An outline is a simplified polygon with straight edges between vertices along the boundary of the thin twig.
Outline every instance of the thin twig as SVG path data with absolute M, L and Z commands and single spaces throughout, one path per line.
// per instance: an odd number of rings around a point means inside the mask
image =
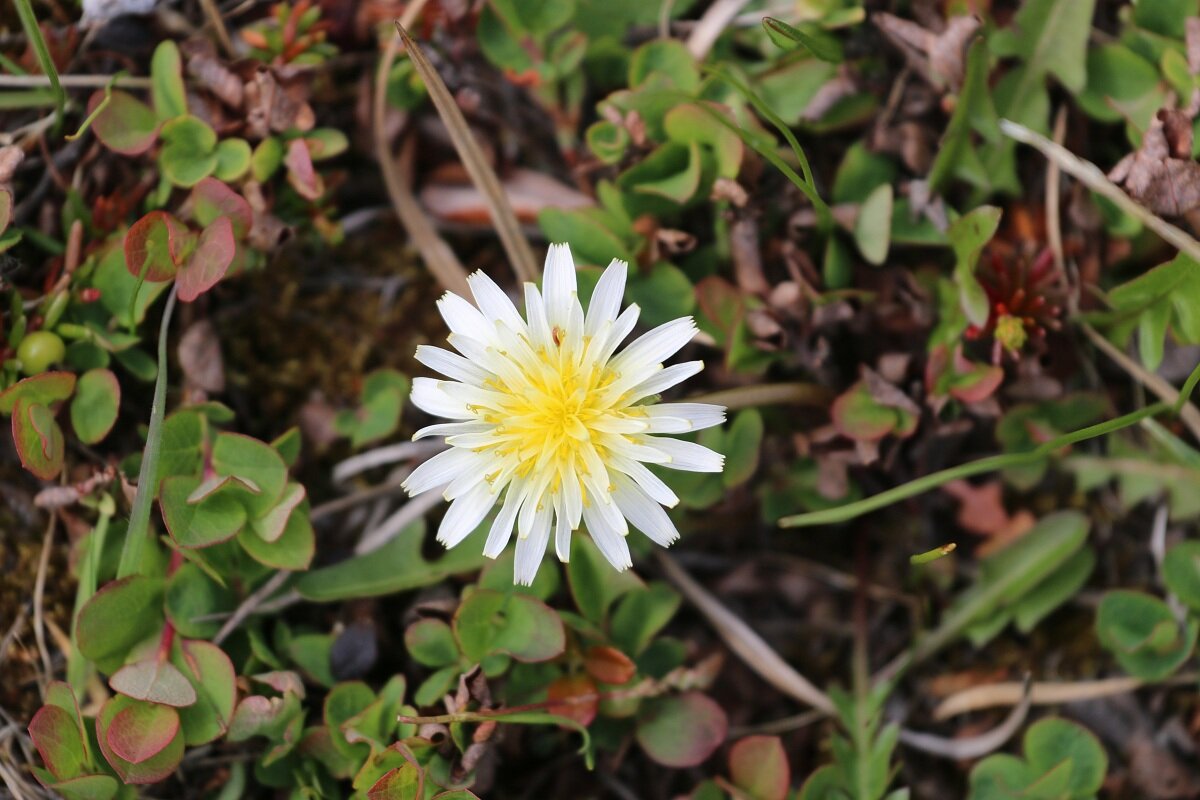
M 757 725 L 735 726 L 729 729 L 728 738 L 732 740 L 754 735 L 779 735 L 791 732 L 806 727 L 827 717 L 827 712 L 811 709 L 804 712 Z
M 1021 685 L 1021 696 L 1019 701 L 1002 723 L 990 731 L 974 736 L 959 738 L 947 738 L 926 733 L 902 729 L 899 734 L 900 741 L 908 746 L 930 754 L 955 760 L 977 759 L 1002 747 L 1019 729 L 1024 722 L 1031 705 L 1030 681 L 1028 675 Z
M 291 575 L 288 571 L 280 570 L 242 602 L 221 628 L 213 639 L 213 643 L 219 645 L 265 600 L 282 586 Z
M 335 465 L 333 472 L 333 482 L 341 483 L 356 475 L 368 470 L 412 458 L 427 458 L 444 449 L 446 445 L 439 441 L 425 441 L 421 442 L 403 442 L 370 450 L 349 458 Z
M 323 503 L 312 508 L 310 512 L 310 519 L 315 522 L 326 517 L 354 507 L 378 498 L 385 497 L 402 491 L 402 484 L 410 472 L 406 469 L 401 469 L 384 483 L 338 498 Z
M 213 28 L 218 41 L 229 58 L 236 58 L 237 54 L 225 23 L 217 6 L 215 0 L 200 0 L 200 5 Z
M 1128 693 L 1152 684 L 1134 677 L 1122 676 L 1111 678 L 1073 682 L 1036 682 L 1031 685 L 1029 694 L 1032 705 L 1055 705 L 1089 700 Z M 947 697 L 933 710 L 933 719 L 944 720 L 961 714 L 992 707 L 1011 705 L 1021 701 L 1023 683 L 1012 681 L 972 687 Z M 1200 677 L 1200 673 L 1190 672 L 1175 675 L 1158 684 L 1164 686 L 1187 685 L 1194 684 Z
M 1161 400 L 1169 404 L 1174 404 L 1180 398 L 1180 392 L 1168 381 L 1155 373 L 1151 372 L 1125 353 L 1087 323 L 1080 321 L 1080 327 L 1095 346 L 1103 352 L 1134 378 L 1145 386 Z M 1195 438 L 1200 442 L 1200 410 L 1190 402 L 1185 402 L 1180 411 L 1182 421 Z
M 800 405 L 814 407 L 825 407 L 833 399 L 830 392 L 827 388 L 814 384 L 796 382 L 794 383 L 759 384 L 718 391 L 687 398 L 687 402 L 710 403 L 723 406 L 730 410 L 734 410 L 769 405 Z
M 33 601 L 33 619 L 35 640 L 43 663 L 45 684 L 53 679 L 53 663 L 46 646 L 43 613 L 44 590 L 49 558 L 57 523 L 57 514 L 51 511 L 44 538 L 38 564 L 38 570 L 35 582 Z
M 1048 243 L 1052 253 L 1057 274 L 1061 275 L 1065 274 L 1065 262 L 1062 241 L 1059 194 L 1060 194 L 1061 172 L 1057 161 L 1048 158 L 1045 191 L 1045 212 Z M 1061 146 L 1065 136 L 1066 108 L 1061 106 L 1056 114 L 1053 133 L 1055 144 Z
M 1186 232 L 1166 221 L 1135 201 L 1111 180 L 1095 165 L 1074 155 L 1064 147 L 1051 141 L 1044 136 L 1022 125 L 1003 118 L 999 123 L 1001 130 L 1011 138 L 1035 148 L 1046 157 L 1056 162 L 1062 170 L 1079 180 L 1092 190 L 1108 198 L 1123 211 L 1136 218 L 1166 241 L 1196 260 L 1200 260 L 1200 243 Z
M 537 263 L 510 202 L 497 175 L 485 157 L 462 112 L 435 68 L 399 20 L 396 27 L 410 59 L 425 84 L 429 97 L 444 123 L 457 152 L 469 176 L 485 200 L 496 231 L 519 281 L 536 282 L 538 275 Z
M 372 121 L 375 155 L 384 179 L 387 191 L 397 215 L 427 267 L 443 288 L 464 296 L 469 296 L 466 270 L 447 243 L 443 240 L 413 194 L 408 180 L 401 174 L 391 150 L 385 126 L 387 83 L 399 46 L 397 37 L 388 37 L 376 74 L 372 106 Z M 424 3 L 414 3 L 411 9 Z
M 747 4 L 750 0 L 716 0 L 705 12 L 692 29 L 686 43 L 687 49 L 697 61 L 702 61 L 708 54 L 721 33 L 728 29 L 730 24 Z
M 104 88 L 110 84 L 118 88 L 149 89 L 152 84 L 151 78 L 122 75 L 117 76 L 105 75 L 59 75 L 59 83 L 65 89 L 91 89 Z M 52 86 L 47 75 L 0 75 L 0 89 L 41 88 Z
M 378 549 L 396 536 L 414 521 L 420 518 L 444 501 L 440 493 L 436 491 L 430 491 L 410 499 L 377 527 L 365 532 L 355 548 L 355 554 L 361 555 Z
M 671 556 L 659 550 L 657 554 L 659 563 L 669 579 L 705 617 L 733 652 L 748 666 L 781 692 L 827 714 L 834 714 L 834 707 L 828 696 L 793 668 L 752 629 L 691 577 Z

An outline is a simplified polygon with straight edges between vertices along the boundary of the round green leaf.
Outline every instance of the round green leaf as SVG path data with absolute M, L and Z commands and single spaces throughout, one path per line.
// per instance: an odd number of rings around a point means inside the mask
M 25 399 L 29 404 L 51 405 L 70 397 L 76 387 L 76 377 L 73 373 L 62 371 L 42 373 L 22 380 L 5 390 L 0 396 L 0 413 L 11 414 L 18 399 Z
M 565 650 L 565 631 L 560 616 L 540 601 L 527 595 L 515 594 L 508 595 L 490 590 L 477 590 L 463 601 L 456 613 L 453 622 L 453 630 L 463 653 L 471 662 L 477 663 L 494 654 L 507 654 L 521 662 L 541 662 L 557 657 Z
M 62 432 L 49 408 L 43 405 L 30 403 L 20 398 L 14 406 L 11 422 L 13 440 L 23 467 L 41 480 L 53 480 L 62 469 L 65 455 L 65 445 Z
M 208 124 L 196 117 L 186 115 L 171 120 L 163 125 L 161 134 L 164 144 L 159 159 L 163 174 L 171 183 L 188 189 L 213 173 L 218 164 L 217 147 L 217 135 Z
M 457 662 L 459 657 L 459 649 L 450 625 L 440 619 L 428 618 L 419 620 L 408 627 L 405 632 L 405 644 L 410 654 L 417 662 L 429 667 L 443 667 Z
M 180 733 L 179 716 L 173 708 L 151 704 L 118 695 L 107 701 L 101 710 L 96 722 L 98 743 L 105 758 L 126 784 L 147 784 L 163 780 L 175 771 L 183 755 L 184 741 Z M 125 755 L 136 757 L 138 761 L 132 760 Z
M 291 513 L 281 536 L 273 542 L 268 542 L 249 527 L 245 528 L 238 537 L 238 541 L 251 557 L 260 563 L 273 568 L 292 571 L 303 571 L 307 569 L 315 552 L 315 535 L 307 512 L 303 507 Z
M 149 658 L 124 666 L 110 678 L 109 685 L 115 691 L 123 695 L 152 703 L 176 707 L 189 706 L 196 702 L 197 696 L 192 685 L 175 666 L 166 661 L 160 661 L 155 653 Z
M 113 90 L 107 105 L 93 121 L 92 129 L 103 144 L 110 149 L 123 155 L 132 156 L 140 155 L 152 147 L 158 136 L 160 122 L 152 109 L 144 103 L 124 91 Z M 88 104 L 89 113 L 93 112 L 103 100 L 104 92 L 98 90 L 91 97 Z
M 1091 732 L 1079 725 L 1060 718 L 1048 718 L 1040 720 L 1029 728 L 1024 736 L 1023 747 L 1027 760 L 1035 772 L 1045 774 L 1057 768 L 1065 761 L 1070 761 L 1069 786 L 1063 796 L 1082 798 L 1094 796 L 1100 789 L 1107 771 L 1107 758 L 1103 746 Z
M 1194 618 L 1187 620 L 1182 630 L 1167 605 L 1156 597 L 1140 592 L 1124 590 L 1107 592 L 1100 604 L 1096 618 L 1096 630 L 1101 644 L 1113 653 L 1119 664 L 1132 675 L 1150 681 L 1160 680 L 1172 674 L 1190 655 L 1195 645 L 1200 625 Z
M 733 783 L 753 800 L 786 800 L 790 785 L 790 769 L 781 740 L 776 736 L 750 736 L 740 740 L 731 748 L 729 753 L 730 775 Z
M 93 369 L 79 377 L 76 393 L 71 403 L 70 414 L 73 428 L 81 441 L 88 444 L 93 444 L 105 438 L 112 428 L 117 418 L 120 400 L 120 385 L 114 373 L 107 369 Z
M 60 781 L 76 777 L 83 772 L 87 759 L 83 740 L 74 716 L 67 710 L 55 705 L 43 705 L 29 723 L 28 732 L 48 770 Z
M 184 640 L 175 647 L 172 654 L 172 662 L 192 685 L 197 698 L 195 703 L 178 710 L 186 744 L 193 746 L 209 743 L 227 731 L 235 709 L 237 697 L 236 672 L 229 658 L 219 646 L 207 641 Z
M 251 164 L 252 151 L 248 142 L 240 137 L 221 140 L 216 149 L 217 162 L 214 171 L 215 177 L 222 181 L 237 181 L 247 173 Z

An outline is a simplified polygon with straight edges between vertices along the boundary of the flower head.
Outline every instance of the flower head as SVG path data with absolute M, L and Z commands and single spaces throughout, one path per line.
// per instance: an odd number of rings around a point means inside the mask
M 450 504 L 438 531 L 438 540 L 452 548 L 474 530 L 498 502 L 483 553 L 495 559 L 517 529 L 515 581 L 531 584 L 553 533 L 558 558 L 568 561 L 572 534 L 583 522 L 603 555 L 620 571 L 632 565 L 626 539 L 631 523 L 659 545 L 669 546 L 679 535 L 662 506 L 674 506 L 679 498 L 645 464 L 698 472 L 721 472 L 724 458 L 706 447 L 666 436 L 722 424 L 724 407 L 697 403 L 652 403 L 656 395 L 702 370 L 700 360 L 666 367 L 661 363 L 687 344 L 697 331 L 691 317 L 674 320 L 649 331 L 618 353 L 617 349 L 633 330 L 640 312 L 636 304 L 620 312 L 628 265 L 615 259 L 599 278 L 586 315 L 577 296 L 574 264 L 567 245 L 552 245 L 546 260 L 542 292 L 530 282 L 524 285 L 526 315 L 523 319 L 505 293 L 482 271 L 468 278 L 476 306 L 449 292 L 438 303 L 450 331 L 448 341 L 458 353 L 422 344 L 415 358 L 448 379 L 415 378 L 411 400 L 422 410 L 454 421 L 422 428 L 413 439 L 441 435 L 451 447 L 418 467 L 403 484 L 410 495 L 441 488 Z

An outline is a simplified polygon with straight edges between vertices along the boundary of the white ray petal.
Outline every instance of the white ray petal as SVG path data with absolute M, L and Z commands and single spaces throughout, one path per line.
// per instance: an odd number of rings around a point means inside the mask
M 698 403 L 661 403 L 647 405 L 640 408 L 650 417 L 650 433 L 681 433 L 708 428 L 722 424 L 726 418 L 726 409 L 718 405 Z
M 451 503 L 439 527 L 436 539 L 450 549 L 458 544 L 476 529 L 493 506 L 495 499 L 486 482 L 480 482 L 474 488 Z
M 653 500 L 669 508 L 676 506 L 679 502 L 679 498 L 667 484 L 640 462 L 618 456 L 613 458 L 610 465 L 613 469 L 631 477 Z
M 613 497 L 621 512 L 634 526 L 653 541 L 664 547 L 668 547 L 679 538 L 678 530 L 660 505 L 651 498 L 631 479 L 624 475 L 615 475 Z
M 427 345 L 421 345 L 416 348 L 415 358 L 420 363 L 447 377 L 461 382 L 479 384 L 488 379 L 489 373 L 464 357 L 441 348 Z
M 466 421 L 451 423 L 440 423 L 420 428 L 412 437 L 414 441 L 433 436 L 451 437 L 457 435 L 480 433 L 494 430 L 495 425 L 485 422 Z
M 585 318 L 585 332 L 587 336 L 595 336 L 605 322 L 614 321 L 617 317 L 624 294 L 628 266 L 626 262 L 614 259 L 601 275 L 593 292 Z
M 532 585 L 545 554 L 551 527 L 551 508 L 545 505 L 536 513 L 529 536 L 517 540 L 514 567 L 514 580 L 518 585 Z
M 524 483 L 519 484 L 514 481 L 509 487 L 500 510 L 494 519 L 487 538 L 483 552 L 485 556 L 493 559 L 499 556 L 506 546 L 512 534 L 516 517 L 523 501 L 525 487 Z
M 451 331 L 460 335 L 472 338 L 482 343 L 490 342 L 494 334 L 494 325 L 488 322 L 481 312 L 465 299 L 451 292 L 446 292 L 438 302 L 438 309 Z
M 667 437 L 645 436 L 638 437 L 648 446 L 666 453 L 671 460 L 662 465 L 679 471 L 704 472 L 721 472 L 724 464 L 724 456 L 702 445 Z
M 555 492 L 553 499 L 553 503 L 555 515 L 555 545 L 556 555 L 563 564 L 569 562 L 572 531 L 571 525 L 566 513 L 563 492 Z
M 422 377 L 418 377 L 413 380 L 413 386 L 410 399 L 415 406 L 432 415 L 443 417 L 454 420 L 473 420 L 477 417 L 472 411 L 468 410 L 465 403 L 453 398 L 445 392 L 443 384 L 448 382 Z
M 565 244 L 552 244 L 549 249 L 544 267 L 543 280 L 543 294 L 549 323 L 552 328 L 556 326 L 565 330 L 571 311 L 571 304 L 579 302 L 575 299 L 577 290 L 575 269 L 569 246 Z
M 504 291 L 483 271 L 477 271 L 468 277 L 468 284 L 478 307 L 485 317 L 494 323 L 501 323 L 515 332 L 524 332 L 525 325 L 516 308 Z
M 627 399 L 632 402 L 648 396 L 659 394 L 700 372 L 703 368 L 703 361 L 693 361 L 676 364 L 662 369 L 628 390 Z
M 477 466 L 478 455 L 470 450 L 452 448 L 435 455 L 418 466 L 401 485 L 412 496 L 432 489 L 446 487 L 461 474 Z
M 690 341 L 698 331 L 692 317 L 684 317 L 664 323 L 644 334 L 633 342 L 612 360 L 612 369 L 622 372 L 644 366 L 660 364 L 673 355 Z

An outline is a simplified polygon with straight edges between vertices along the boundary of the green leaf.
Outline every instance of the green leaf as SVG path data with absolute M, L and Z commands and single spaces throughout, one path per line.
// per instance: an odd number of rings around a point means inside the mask
M 305 505 L 291 513 L 281 535 L 274 542 L 269 542 L 249 527 L 242 529 L 237 540 L 250 556 L 260 563 L 275 569 L 294 571 L 302 571 L 307 570 L 315 553 L 315 534 Z
M 177 277 L 178 296 L 181 302 L 191 302 L 217 284 L 224 276 L 234 260 L 237 249 L 230 217 L 219 217 L 201 232 L 195 248 L 188 259 L 180 265 Z
M 537 223 L 551 242 L 569 242 L 577 263 L 581 265 L 605 266 L 614 258 L 635 263 L 635 249 L 619 232 L 619 224 L 612 213 L 601 208 L 573 209 L 544 208 L 539 214 Z
M 657 698 L 645 703 L 639 715 L 635 734 L 638 742 L 649 757 L 657 763 L 676 768 L 693 767 L 705 761 L 724 741 L 728 727 L 727 715 L 716 702 L 700 692 L 692 691 L 680 695 Z
M 435 618 L 419 619 L 405 630 L 405 645 L 413 659 L 426 666 L 437 668 L 456 663 L 459 657 L 459 649 L 451 628 L 446 622 Z
M 220 141 L 216 148 L 216 163 L 213 173 L 218 180 L 225 181 L 236 181 L 242 178 L 249 170 L 251 165 L 252 153 L 250 145 L 246 140 L 239 138 L 228 138 Z
M 1148 681 L 1159 681 L 1170 675 L 1190 657 L 1195 645 L 1200 624 L 1195 618 L 1189 618 L 1181 629 L 1167 605 L 1157 598 L 1141 592 L 1115 589 L 1106 593 L 1099 606 L 1096 618 L 1096 631 L 1101 644 L 1113 654 L 1121 666 L 1132 675 Z
M 208 124 L 194 116 L 186 115 L 171 120 L 163 125 L 161 132 L 164 146 L 160 154 L 160 165 L 164 177 L 173 184 L 185 188 L 191 188 L 214 172 L 218 163 L 216 134 Z
M 970 322 L 979 327 L 986 325 L 990 312 L 988 297 L 975 276 L 975 266 L 983 249 L 991 240 L 997 231 L 1002 214 L 1001 209 L 991 206 L 980 206 L 957 220 L 949 227 L 948 236 L 956 256 L 954 280 L 958 287 L 961 308 Z
M 181 731 L 178 713 L 171 707 L 147 703 L 122 696 L 116 696 L 107 701 L 102 708 L 96 722 L 98 744 L 105 758 L 123 781 L 128 784 L 147 784 L 163 780 L 175 771 L 183 755 L 184 741 Z
M 126 665 L 111 676 L 109 684 L 113 690 L 125 696 L 152 703 L 176 707 L 190 706 L 196 702 L 197 696 L 194 687 L 175 666 L 168 661 L 160 661 L 157 654 L 152 654 L 148 658 Z
M 236 673 L 231 660 L 219 646 L 207 641 L 184 640 L 178 643 L 171 653 L 172 662 L 192 685 L 197 697 L 196 703 L 178 710 L 186 744 L 196 746 L 209 743 L 225 733 L 228 729 L 234 713 L 237 696 Z
M 1086 583 L 1094 568 L 1096 559 L 1094 551 L 1090 548 L 1085 547 L 1079 550 L 1049 576 L 1018 600 L 1014 606 L 1014 623 L 1019 632 L 1027 634 L 1034 630 L 1040 621 L 1076 594 Z
M 191 217 L 200 227 L 206 228 L 222 217 L 227 217 L 231 223 L 234 236 L 239 239 L 243 238 L 248 234 L 253 222 L 253 213 L 248 202 L 230 187 L 216 178 L 205 178 L 195 185 L 189 197 L 189 205 Z
M 128 93 L 118 90 L 113 90 L 106 106 L 93 121 L 92 130 L 100 141 L 108 148 L 123 155 L 136 156 L 148 151 L 157 140 L 161 123 L 154 110 Z M 104 91 L 96 91 L 90 99 L 88 106 L 89 113 L 93 112 L 103 100 Z
M 1168 589 L 1181 601 L 1193 609 L 1200 610 L 1200 541 L 1184 541 L 1174 546 L 1166 553 L 1163 564 L 1163 576 Z
M 103 671 L 114 671 L 131 649 L 156 632 L 163 623 L 162 607 L 164 582 L 161 578 L 135 575 L 104 585 L 82 608 L 77 619 L 77 643 L 81 653 Z
M 1023 750 L 1030 765 L 1036 773 L 1045 774 L 1057 768 L 1064 762 L 1070 762 L 1069 779 L 1064 795 L 1073 798 L 1091 798 L 1100 790 L 1107 772 L 1107 759 L 1104 748 L 1094 735 L 1083 727 L 1066 720 L 1052 717 L 1038 721 L 1027 730 L 1023 740 Z
M 30 403 L 27 399 L 18 399 L 13 409 L 11 425 L 14 444 L 23 467 L 40 479 L 48 481 L 56 477 L 62 469 L 65 456 L 65 445 L 62 432 L 50 409 L 43 405 Z
M 1129 321 L 1136 321 L 1139 348 L 1143 363 L 1150 370 L 1157 369 L 1162 359 L 1164 336 L 1169 326 L 1180 341 L 1189 344 L 1200 343 L 1200 263 L 1181 253 L 1173 260 L 1152 269 L 1111 291 L 1108 296 L 1115 313 L 1107 318 L 1116 324 L 1116 338 L 1120 344 L 1131 328 Z
M 726 457 L 725 468 L 721 476 L 724 484 L 728 489 L 749 481 L 758 468 L 760 451 L 764 432 L 764 425 L 761 414 L 757 409 L 747 409 L 737 414 L 725 435 L 722 450 Z
M 622 596 L 612 616 L 610 631 L 613 642 L 626 654 L 637 656 L 647 647 L 653 638 L 675 615 L 681 602 L 680 596 L 665 583 L 654 582 L 646 586 L 629 591 Z
M 790 787 L 791 774 L 786 753 L 781 740 L 778 736 L 755 735 L 742 738 L 729 751 L 730 776 L 733 783 L 752 800 L 786 800 Z
M 698 143 L 693 141 L 688 144 L 668 142 L 622 173 L 617 180 L 618 187 L 632 193 L 666 199 L 675 205 L 683 205 L 697 197 L 701 188 L 704 169 Z
M 185 562 L 167 579 L 165 597 L 165 611 L 180 636 L 196 638 L 209 638 L 215 635 L 222 625 L 218 619 L 203 621 L 198 618 L 232 612 L 237 600 L 230 591 L 209 577 L 201 567 L 190 562 Z
M 1002 139 L 999 129 L 997 115 L 988 83 L 988 56 L 985 41 L 977 37 L 968 50 L 963 87 L 957 98 L 954 112 L 947 126 L 928 178 L 930 189 L 936 192 L 942 191 L 952 175 L 983 189 L 1000 188 L 1016 191 L 1016 175 L 990 173 L 982 168 L 979 155 L 972 141 L 972 133 L 979 134 L 987 144 L 999 145 Z
M 617 164 L 623 157 L 631 141 L 628 130 L 623 125 L 619 125 L 607 120 L 598 120 L 588 127 L 585 136 L 588 147 L 601 162 L 607 165 Z
M 1119 122 L 1127 120 L 1139 130 L 1145 130 L 1154 115 L 1164 102 L 1165 95 L 1156 66 L 1124 45 L 1117 43 L 1109 43 L 1090 48 L 1087 55 L 1087 84 L 1085 90 L 1076 95 L 1075 100 L 1090 117 L 1106 122 Z
M 28 733 L 48 769 L 59 782 L 80 776 L 89 765 L 82 731 L 71 711 L 55 705 L 48 704 L 41 707 L 28 724 Z
M 236 433 L 222 432 L 216 436 L 212 450 L 212 467 L 217 475 L 235 477 L 253 486 L 258 490 L 256 494 L 242 492 L 238 496 L 245 507 L 250 518 L 261 517 L 272 509 L 280 500 L 287 485 L 287 468 L 278 452 L 267 444 L 251 437 Z
M 161 485 L 160 506 L 165 524 L 171 536 L 181 547 L 190 548 L 208 547 L 233 538 L 245 526 L 247 515 L 241 497 L 247 493 L 245 487 L 235 480 L 228 478 L 213 483 L 204 481 L 198 476 L 177 476 L 165 478 Z
M 255 180 L 261 183 L 265 182 L 271 178 L 281 165 L 283 160 L 283 147 L 281 141 L 274 137 L 268 137 L 259 143 L 255 148 L 252 154 L 250 167 L 252 176 Z
M 561 620 L 555 612 L 536 598 L 520 594 L 506 594 L 490 590 L 476 590 L 464 600 L 455 614 L 453 622 L 453 631 L 464 656 L 473 663 L 479 663 L 487 656 L 498 653 L 508 654 L 520 662 L 541 662 L 560 656 L 565 648 L 565 632 Z
M 893 186 L 889 183 L 881 185 L 872 191 L 859 207 L 853 233 L 855 241 L 865 260 L 872 265 L 879 266 L 883 264 L 889 251 L 893 206 Z
M 694 93 L 699 89 L 700 81 L 699 73 L 694 60 L 683 43 L 676 39 L 654 39 L 634 51 L 630 64 L 628 79 L 628 84 L 632 89 L 646 84 L 659 88 L 672 87 L 686 93 Z
M 798 50 L 809 53 L 819 59 L 831 63 L 841 63 L 844 57 L 840 42 L 835 38 L 812 23 L 802 23 L 796 27 L 776 18 L 765 17 L 762 21 L 763 26 L 773 43 L 786 50 Z
M 631 303 L 637 303 L 641 308 L 641 320 L 644 325 L 658 325 L 691 313 L 695 306 L 695 293 L 691 282 L 682 270 L 666 262 L 659 262 L 645 274 L 638 271 L 630 276 L 626 290 L 626 298 Z
M 298 579 L 296 588 L 304 598 L 316 602 L 329 602 L 351 598 L 380 596 L 439 583 L 450 576 L 477 570 L 485 562 L 482 554 L 483 540 L 490 523 L 486 520 L 464 541 L 435 561 L 426 560 L 421 552 L 426 533 L 424 521 L 418 520 L 408 526 L 389 542 L 373 552 L 351 558 L 337 564 L 309 572 Z
M 161 121 L 172 120 L 188 113 L 180 53 L 174 41 L 165 38 L 156 48 L 151 59 L 151 97 L 155 112 Z
M 708 103 L 706 109 L 694 104 L 679 105 L 667 112 L 663 119 L 664 130 L 671 141 L 688 144 L 697 142 L 710 148 L 716 159 L 718 176 L 735 179 L 739 171 L 744 153 L 743 143 L 735 133 L 715 119 L 713 115 L 728 113 L 715 104 Z M 624 133 L 627 141 L 629 135 L 621 126 L 618 131 Z
M 78 380 L 76 393 L 71 403 L 70 414 L 73 428 L 80 440 L 87 444 L 94 444 L 104 439 L 113 427 L 118 415 L 120 400 L 120 385 L 115 375 L 108 369 L 92 369 L 80 376 Z
M 576 606 L 587 619 L 598 624 L 603 623 L 607 617 L 609 608 L 615 600 L 630 591 L 644 587 L 644 583 L 631 571 L 618 572 L 612 569 L 589 537 L 574 537 L 571 553 L 571 558 L 566 567 L 570 590 Z
M 131 226 L 124 239 L 125 264 L 130 274 L 135 278 L 153 283 L 167 281 L 175 277 L 179 263 L 184 259 L 192 241 L 192 235 L 181 222 L 167 212 L 155 210 L 145 215 Z
M 1054 0 L 1026 0 L 1015 17 L 1013 26 L 992 38 L 993 49 L 1002 56 L 1018 56 L 1024 60 L 1029 77 L 1024 81 L 1040 85 L 1042 77 L 1048 73 L 1055 75 L 1063 85 L 1075 95 L 1085 88 L 1087 76 L 1085 63 L 1088 37 L 1091 30 L 1095 0 L 1077 0 L 1065 3 Z
M 12 414 L 17 400 L 24 400 L 26 404 L 50 406 L 70 397 L 76 387 L 76 377 L 73 373 L 64 371 L 49 371 L 23 379 L 0 394 L 0 414 Z

